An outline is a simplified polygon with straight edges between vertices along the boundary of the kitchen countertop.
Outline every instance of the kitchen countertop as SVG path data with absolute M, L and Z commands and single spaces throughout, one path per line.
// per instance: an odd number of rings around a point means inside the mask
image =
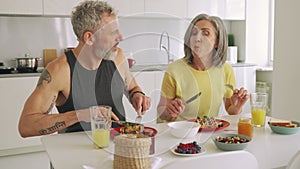
M 135 65 L 131 68 L 130 69 L 131 72 L 149 71 L 164 71 L 166 69 L 167 65 L 168 64 L 158 64 L 154 65 Z M 16 72 L 16 71 L 9 74 L 0 74 L 0 78 L 6 78 L 23 77 L 31 77 L 40 76 L 43 69 L 39 69 L 37 73 L 20 73 Z
M 38 67 L 37 70 L 37 72 L 29 73 L 20 73 L 16 70 L 12 71 L 12 73 L 6 74 L 0 74 L 0 78 L 7 78 L 22 77 L 38 77 L 42 74 L 41 73 L 44 69 L 44 67 Z
M 16 73 L 4 74 L 0 74 L 0 78 L 7 78 L 22 77 L 35 77 L 35 76 L 39 77 L 41 73 L 37 72 L 38 73 Z
M 130 69 L 131 72 L 138 72 L 143 71 L 141 72 L 148 71 L 163 71 L 167 68 L 168 64 L 153 64 L 149 65 L 135 65 L 131 68 Z M 40 76 L 41 72 L 42 72 L 43 68 L 38 68 L 38 72 L 36 73 L 20 73 L 14 72 L 10 74 L 0 74 L 0 78 L 4 78 L 21 77 L 31 77 Z M 256 66 L 255 64 L 249 63 L 238 63 L 234 64 L 231 64 L 233 68 L 234 67 L 243 67 Z
M 133 72 L 142 71 L 163 71 L 167 68 L 168 64 L 153 64 L 151 65 L 135 65 L 129 70 Z M 256 66 L 255 64 L 249 63 L 234 63 L 236 64 L 231 64 L 232 67 L 249 67 Z
M 256 66 L 256 64 L 250 63 L 234 63 L 236 64 L 231 64 L 232 67 L 245 67 Z
M 131 68 L 130 69 L 131 72 L 146 71 L 163 71 L 167 68 L 168 64 L 154 64 L 152 65 L 135 65 Z
M 274 71 L 273 70 L 273 66 L 266 66 L 264 67 L 260 66 L 258 67 L 257 67 L 256 71 L 270 72 Z

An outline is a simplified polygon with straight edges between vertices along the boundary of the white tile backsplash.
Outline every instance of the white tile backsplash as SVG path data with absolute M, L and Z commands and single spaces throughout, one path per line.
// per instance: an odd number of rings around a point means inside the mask
M 187 27 L 189 23 L 187 20 L 175 18 L 120 18 L 120 27 L 123 34 L 123 41 L 119 44 L 122 48 L 133 53 L 133 57 L 138 62 L 135 64 L 159 64 L 168 62 L 167 52 L 164 50 L 160 50 L 160 38 L 163 31 L 168 32 L 170 45 L 169 51 L 172 56 L 175 60 L 183 56 L 183 38 Z M 162 39 L 162 44 L 167 47 L 167 39 L 164 35 Z
M 71 25 L 70 18 L 46 17 L 38 17 L 4 16 L 0 16 L 0 31 L 1 39 L 0 43 L 1 49 L 0 61 L 4 61 L 6 66 L 15 66 L 16 62 L 14 59 L 17 57 L 23 57 L 27 53 L 34 57 L 43 57 L 42 49 L 57 49 L 58 53 L 58 56 L 62 54 L 64 48 L 77 46 L 77 41 Z M 120 46 L 124 51 L 133 53 L 133 58 L 137 60 L 136 64 L 158 64 L 167 63 L 167 54 L 164 50 L 160 50 L 159 45 L 161 33 L 164 31 L 168 32 L 170 41 L 170 54 L 175 60 L 183 57 L 183 40 L 186 29 L 190 21 L 188 20 L 177 18 L 150 18 L 134 17 L 130 18 L 123 17 L 119 18 L 121 32 L 123 35 L 123 40 L 120 44 Z M 167 46 L 165 36 L 162 41 L 164 46 Z M 43 66 L 43 61 L 40 60 L 38 65 Z M 229 31 L 230 33 L 230 24 L 226 22 Z
M 1 39 L 0 43 L 1 49 L 0 61 L 4 61 L 7 66 L 15 66 L 16 62 L 14 59 L 18 57 L 24 57 L 25 53 L 29 54 L 33 57 L 43 57 L 43 49 L 48 48 L 53 49 L 57 49 L 60 55 L 63 49 L 70 46 L 75 46 L 77 43 L 69 18 L 58 18 L 36 17 L 28 17 L 6 16 L 0 16 L 0 31 Z M 44 62 L 40 61 L 40 65 Z

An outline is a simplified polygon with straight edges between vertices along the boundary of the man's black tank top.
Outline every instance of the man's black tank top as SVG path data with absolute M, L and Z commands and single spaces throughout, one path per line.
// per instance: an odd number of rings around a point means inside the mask
M 70 67 L 70 78 L 71 82 L 70 89 L 70 93 L 66 101 L 63 105 L 57 107 L 59 113 L 64 113 L 70 111 L 84 109 L 88 108 L 95 105 L 108 105 L 112 107 L 112 111 L 117 115 L 120 120 L 125 120 L 125 111 L 122 102 L 123 94 L 125 90 L 125 85 L 123 80 L 113 61 L 109 60 L 102 60 L 100 65 L 97 70 L 87 70 L 80 64 L 71 50 L 65 53 L 67 58 L 68 63 Z M 80 122 L 66 128 L 63 132 L 73 132 L 86 130 L 90 130 L 90 124 L 79 120 Z

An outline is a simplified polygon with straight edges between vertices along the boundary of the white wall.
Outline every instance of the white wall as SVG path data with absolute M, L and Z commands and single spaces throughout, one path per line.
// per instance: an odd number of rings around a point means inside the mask
M 299 35 L 300 27 L 299 17 L 300 1 L 298 0 L 276 0 L 275 3 L 275 25 L 274 29 L 275 33 L 274 46 L 274 55 L 275 61 L 274 61 L 273 84 L 273 106 L 272 108 L 273 112 L 273 116 L 294 120 L 300 120 L 300 98 L 299 100 L 300 92 L 300 83 L 299 66 L 300 60 L 299 47 L 300 33 Z
M 245 61 L 248 63 L 254 63 L 260 66 L 267 66 L 268 64 L 268 49 L 269 33 L 268 35 L 269 27 L 269 1 L 271 0 L 247 0 L 246 3 L 246 39 L 245 37 L 246 42 L 245 57 L 246 57 Z

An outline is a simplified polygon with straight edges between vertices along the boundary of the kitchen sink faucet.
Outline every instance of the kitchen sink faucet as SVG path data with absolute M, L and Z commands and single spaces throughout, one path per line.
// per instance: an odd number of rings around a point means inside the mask
M 164 31 L 161 33 L 160 39 L 160 43 L 159 44 L 160 52 L 163 48 L 165 50 L 167 54 L 168 60 L 167 59 L 168 63 L 169 63 L 174 61 L 172 57 L 171 59 L 170 50 L 170 44 L 168 32 Z M 164 37 L 168 38 L 167 39 L 167 48 L 166 46 L 162 44 L 163 38 Z

